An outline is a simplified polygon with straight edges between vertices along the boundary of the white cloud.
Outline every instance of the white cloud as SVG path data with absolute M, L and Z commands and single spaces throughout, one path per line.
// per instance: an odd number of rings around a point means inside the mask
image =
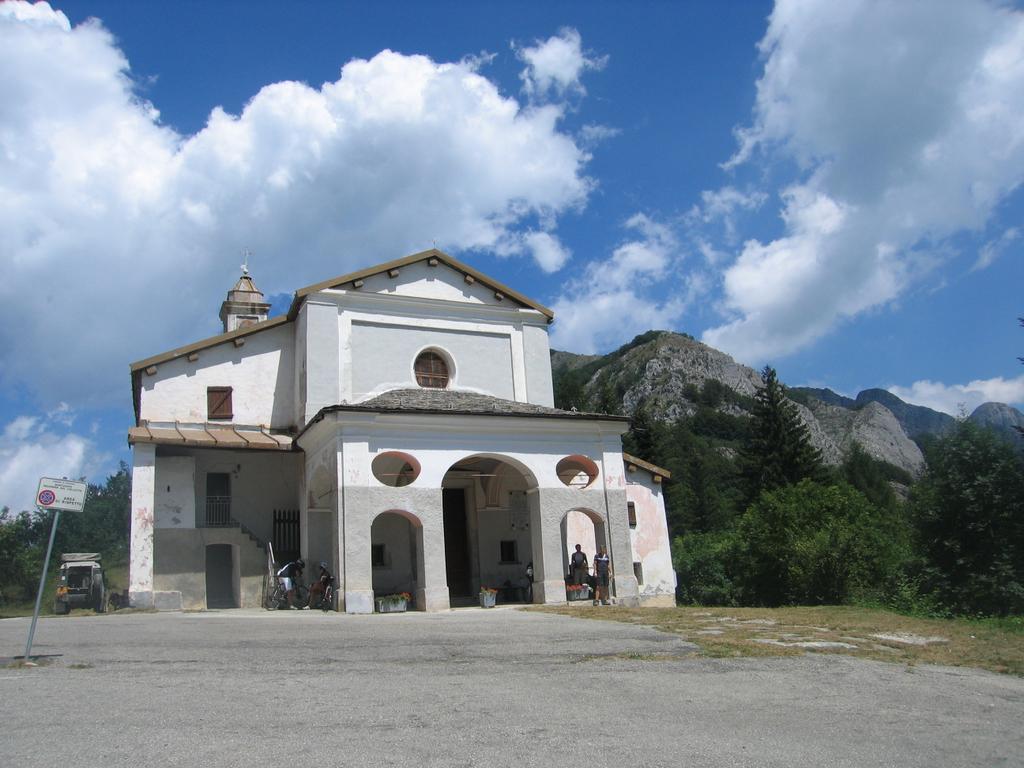
M 652 329 L 668 327 L 681 316 L 691 297 L 678 295 L 665 300 L 657 298 L 658 289 L 673 270 L 678 246 L 675 236 L 669 228 L 643 214 L 636 214 L 624 224 L 640 236 L 619 245 L 607 260 L 590 262 L 579 278 L 569 282 L 564 293 L 551 305 L 557 317 L 551 333 L 553 347 L 584 353 L 603 351 L 623 343 L 639 333 Z
M 914 382 L 910 387 L 890 386 L 888 390 L 907 402 L 928 407 L 955 416 L 960 415 L 961 410 L 969 414 L 980 405 L 986 402 L 995 402 L 1017 405 L 1024 403 L 1024 374 L 1015 378 L 1007 379 L 1000 377 L 984 380 L 975 380 L 965 384 L 947 384 L 925 380 Z
M 755 364 L 811 344 L 847 318 L 891 302 L 938 263 L 948 250 L 944 240 L 962 231 L 979 231 L 989 221 L 995 208 L 1024 178 L 1024 13 L 984 2 L 878 2 L 871 0 L 838 4 L 824 0 L 782 0 L 776 5 L 760 47 L 765 60 L 751 127 L 738 131 L 739 149 L 726 165 L 732 169 L 762 155 L 769 161 L 776 155 L 796 160 L 803 173 L 783 194 L 784 235 L 770 242 L 749 241 L 724 276 L 726 323 L 707 332 L 705 340 Z
M 75 479 L 85 476 L 95 481 L 102 467 L 110 462 L 110 456 L 98 453 L 92 441 L 80 435 L 68 432 L 61 434 L 54 431 L 48 421 L 35 416 L 19 416 L 4 426 L 0 438 L 0 507 L 7 506 L 16 512 L 33 509 L 35 494 L 40 477 L 64 477 Z
M 571 258 L 571 252 L 554 236 L 545 232 L 529 232 L 524 235 L 524 242 L 531 252 L 536 262 L 545 272 L 550 273 L 557 271 Z
M 560 98 L 573 93 L 586 94 L 580 78 L 586 70 L 601 70 L 607 62 L 607 57 L 589 57 L 584 53 L 579 32 L 572 28 L 563 28 L 559 34 L 544 41 L 537 41 L 535 46 L 520 48 L 513 46 L 519 59 L 526 63 L 526 67 L 520 75 L 525 93 L 532 98 L 543 98 L 551 93 Z
M 584 124 L 579 131 L 579 140 L 582 145 L 590 148 L 621 134 L 621 129 L 599 124 Z
M 66 17 L 44 5 L 0 2 L 0 215 L 0 380 L 6 387 L 30 385 L 42 401 L 72 401 L 76 407 L 128 402 L 127 362 L 218 332 L 217 310 L 235 276 L 241 247 L 257 251 L 250 262 L 258 285 L 269 295 L 287 292 L 327 276 L 420 250 L 432 242 L 455 253 L 469 249 L 497 252 L 516 241 L 546 268 L 561 266 L 569 254 L 550 233 L 562 212 L 583 207 L 594 183 L 584 175 L 589 156 L 560 126 L 562 104 L 524 106 L 478 72 L 479 59 L 448 63 L 385 51 L 371 59 L 347 62 L 337 80 L 315 88 L 294 81 L 270 84 L 255 94 L 239 116 L 214 109 L 203 131 L 187 137 L 160 124 L 157 111 L 134 92 L 127 60 L 99 21 L 71 27 Z M 573 89 L 574 80 L 539 53 L 547 44 L 534 48 L 534 72 L 553 88 Z
M 979 256 L 972 268 L 973 271 L 984 269 L 991 265 L 998 258 L 999 258 L 1008 247 L 1020 238 L 1020 230 L 1015 227 L 1010 227 L 1004 231 L 1000 237 L 985 243 L 979 251 Z

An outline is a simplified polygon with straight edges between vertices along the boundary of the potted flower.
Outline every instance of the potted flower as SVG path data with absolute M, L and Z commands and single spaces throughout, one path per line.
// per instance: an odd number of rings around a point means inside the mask
M 590 590 L 589 586 L 585 584 L 568 584 L 566 587 L 568 601 L 576 601 L 588 599 Z
M 492 608 L 495 606 L 496 602 L 497 589 L 481 586 L 479 596 L 480 604 L 482 608 Z
M 378 613 L 399 612 L 406 612 L 408 605 L 412 599 L 411 593 L 405 592 L 401 592 L 376 598 L 376 608 Z

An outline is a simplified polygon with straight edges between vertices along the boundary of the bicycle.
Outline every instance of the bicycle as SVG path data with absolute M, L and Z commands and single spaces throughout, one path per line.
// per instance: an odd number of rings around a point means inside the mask
M 334 578 L 332 575 L 328 580 L 322 593 L 320 593 L 316 603 L 311 606 L 313 608 L 319 608 L 325 612 L 333 610 L 334 604 Z
M 264 607 L 268 610 L 279 610 L 288 608 L 287 592 L 282 586 L 279 578 L 275 578 L 272 589 L 268 592 L 264 602 Z M 293 604 L 296 608 L 300 608 L 308 603 L 308 588 L 298 582 L 294 586 Z

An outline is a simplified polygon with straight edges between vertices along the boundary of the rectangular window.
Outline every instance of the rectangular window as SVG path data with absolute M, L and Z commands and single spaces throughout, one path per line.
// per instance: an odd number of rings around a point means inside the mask
M 637 524 L 637 519 L 635 505 L 632 501 L 627 503 L 628 519 L 628 523 L 630 528 L 636 528 Z
M 371 546 L 371 563 L 372 567 L 386 567 L 385 544 L 375 544 Z
M 517 551 L 517 542 L 514 540 L 502 540 L 500 543 L 500 562 L 504 564 L 516 563 L 518 562 Z
M 232 405 L 232 387 L 207 387 L 207 407 L 209 420 L 229 420 L 233 418 Z
M 643 568 L 641 562 L 634 562 L 633 565 L 635 578 L 636 578 L 638 585 L 643 585 Z

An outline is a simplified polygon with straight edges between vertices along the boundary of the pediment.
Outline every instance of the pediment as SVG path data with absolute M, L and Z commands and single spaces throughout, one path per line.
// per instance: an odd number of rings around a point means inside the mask
M 339 289 L 379 294 L 496 306 L 512 306 L 536 310 L 551 320 L 554 316 L 552 311 L 436 249 L 427 251 L 328 280 L 297 291 L 289 316 L 293 315 L 304 297 L 322 290 Z

